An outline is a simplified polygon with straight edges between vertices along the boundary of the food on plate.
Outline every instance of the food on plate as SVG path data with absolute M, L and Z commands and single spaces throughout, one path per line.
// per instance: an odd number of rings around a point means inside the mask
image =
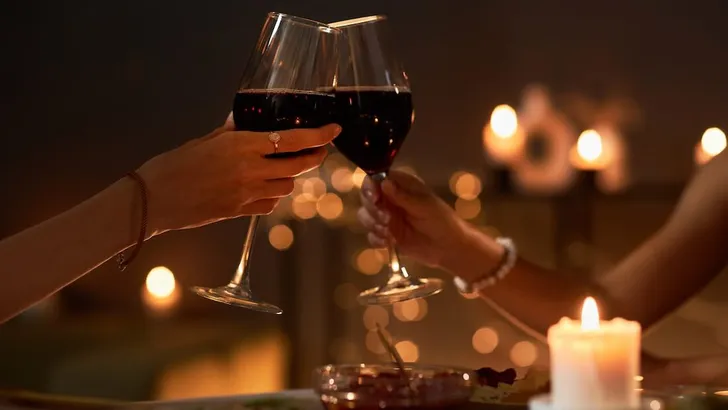
M 315 389 L 325 407 L 330 410 L 354 409 L 359 410 L 378 410 L 384 407 L 394 410 L 407 409 L 438 409 L 459 408 L 469 402 L 475 385 L 475 374 L 471 371 L 439 366 L 430 366 L 406 364 L 404 374 L 395 366 L 390 364 L 362 365 L 333 365 L 322 367 L 316 371 L 317 381 Z
M 525 404 L 533 396 L 549 392 L 550 388 L 549 375 L 548 370 L 536 368 L 532 368 L 528 370 L 523 378 L 518 379 L 516 369 L 510 368 L 500 372 L 491 368 L 481 368 L 476 371 L 478 378 L 478 383 L 470 402 L 485 403 L 516 403 Z

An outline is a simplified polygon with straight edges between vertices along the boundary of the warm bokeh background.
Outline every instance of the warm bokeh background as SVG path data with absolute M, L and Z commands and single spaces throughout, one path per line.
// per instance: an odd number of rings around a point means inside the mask
M 440 192 L 466 216 L 493 233 L 501 232 L 516 239 L 523 255 L 544 264 L 586 275 L 607 269 L 664 221 L 695 166 L 693 149 L 708 127 L 728 128 L 724 107 L 728 106 L 728 26 L 722 24 L 728 4 L 719 0 L 642 2 L 439 1 L 240 1 L 190 2 L 129 0 L 125 2 L 19 0 L 0 2 L 1 81 L 0 94 L 0 237 L 10 235 L 84 200 L 150 157 L 209 131 L 225 118 L 243 66 L 266 12 L 273 10 L 329 21 L 377 13 L 390 15 L 401 55 L 413 84 L 418 120 L 396 164 L 412 169 Z M 323 172 L 302 179 L 295 208 L 289 203 L 267 222 L 255 249 L 253 287 L 258 295 L 284 307 L 284 316 L 274 317 L 219 305 L 190 295 L 186 286 L 223 284 L 235 269 L 247 221 L 232 221 L 192 231 L 172 233 L 152 240 L 132 267 L 122 274 L 108 264 L 43 304 L 0 328 L 0 387 L 17 387 L 49 392 L 137 400 L 265 391 L 310 385 L 310 369 L 328 362 L 378 360 L 381 349 L 367 329 L 376 320 L 386 322 L 406 359 L 478 367 L 525 366 L 545 360 L 544 348 L 508 325 L 479 300 L 464 299 L 451 286 L 443 295 L 386 309 L 360 307 L 352 300 L 357 291 L 377 283 L 382 254 L 368 248 L 353 219 L 359 176 L 343 159 L 333 154 Z M 615 140 L 623 144 L 618 168 L 608 172 L 624 192 L 594 195 L 590 186 L 571 185 L 558 195 L 533 195 L 530 190 L 504 191 L 484 155 L 482 133 L 496 105 L 527 106 L 524 90 L 535 83 L 549 89 L 554 108 L 567 120 L 562 132 L 536 131 L 542 143 L 530 148 L 535 164 L 554 156 L 552 138 L 569 143 L 587 127 L 617 130 Z M 679 355 L 728 350 L 728 328 L 720 325 L 728 314 L 725 275 L 647 337 L 646 345 L 660 354 Z M 147 275 L 155 266 L 166 266 L 151 276 L 151 290 L 165 293 L 165 280 L 173 272 L 177 286 L 170 297 L 152 298 L 145 286 Z M 409 270 L 419 275 L 444 275 L 412 264 Z

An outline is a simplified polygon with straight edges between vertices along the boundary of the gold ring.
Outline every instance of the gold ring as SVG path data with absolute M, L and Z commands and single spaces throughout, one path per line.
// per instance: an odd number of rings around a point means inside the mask
M 279 143 L 281 139 L 281 135 L 279 133 L 275 132 L 271 132 L 268 136 L 268 140 L 273 144 L 274 148 L 274 154 L 277 154 L 279 151 Z

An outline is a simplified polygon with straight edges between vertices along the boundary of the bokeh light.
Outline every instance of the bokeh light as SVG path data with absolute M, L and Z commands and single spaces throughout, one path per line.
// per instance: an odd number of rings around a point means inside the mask
M 366 176 L 366 174 L 362 169 L 358 168 L 356 168 L 356 169 L 352 175 L 352 181 L 354 185 L 358 188 L 360 188 Z
M 311 177 L 304 180 L 302 187 L 302 194 L 307 200 L 311 201 L 315 201 L 324 195 L 327 191 L 327 186 L 325 182 L 320 178 L 316 177 Z
M 510 354 L 510 359 L 516 367 L 527 367 L 533 365 L 538 357 L 538 352 L 536 347 L 534 343 L 527 341 L 520 341 L 515 344 L 511 349 Z
M 358 271 L 366 275 L 373 275 L 379 273 L 384 264 L 381 254 L 378 250 L 369 248 L 367 248 L 358 253 L 355 259 L 355 266 Z
M 419 349 L 417 345 L 412 341 L 408 340 L 404 340 L 395 344 L 395 348 L 398 352 L 404 362 L 409 363 L 413 363 L 418 361 L 419 357 Z
M 467 200 L 461 198 L 457 198 L 454 208 L 457 215 L 464 219 L 471 219 L 476 218 L 480 214 L 481 210 L 481 203 L 479 199 Z
M 475 350 L 479 353 L 483 354 L 487 354 L 491 353 L 495 350 L 498 345 L 499 341 L 499 337 L 497 332 L 495 329 L 488 327 L 482 327 L 475 331 L 472 337 L 472 345 Z
M 462 172 L 454 176 L 453 191 L 460 199 L 471 200 L 475 199 L 480 195 L 482 188 L 482 184 L 479 177 L 469 172 Z
M 333 193 L 327 193 L 320 197 L 316 203 L 316 209 L 319 215 L 323 218 L 328 220 L 332 220 L 338 218 L 342 213 L 344 208 L 343 203 L 340 197 Z
M 392 308 L 395 318 L 403 322 L 420 321 L 427 315 L 428 309 L 428 302 L 424 299 L 414 299 L 395 303 Z
M 294 239 L 294 235 L 292 230 L 288 226 L 281 224 L 272 227 L 269 232 L 268 236 L 270 244 L 276 249 L 281 251 L 286 250 L 293 244 Z
M 505 139 L 513 137 L 517 131 L 518 127 L 518 120 L 516 111 L 511 106 L 503 104 L 494 108 L 490 118 L 490 126 L 495 136 L 499 138 Z
M 331 175 L 331 183 L 334 189 L 338 191 L 343 193 L 351 191 L 354 187 L 353 174 L 347 167 L 341 167 L 334 170 Z
M 590 129 L 582 132 L 577 141 L 577 154 L 585 161 L 590 162 L 594 162 L 598 160 L 602 154 L 603 150 L 602 138 L 598 132 Z
M 306 196 L 302 194 L 294 197 L 291 204 L 291 208 L 294 215 L 298 218 L 306 220 L 315 217 L 317 212 L 316 202 L 310 200 L 306 198 Z
M 376 305 L 366 306 L 363 316 L 363 322 L 366 329 L 371 330 L 376 330 L 378 323 L 382 328 L 389 326 L 389 314 L 385 308 L 381 306 Z
M 715 156 L 719 154 L 726 148 L 727 142 L 725 133 L 720 129 L 716 127 L 711 127 L 706 130 L 703 134 L 700 143 L 702 149 L 707 155 L 711 157 Z
M 156 298 L 163 299 L 172 295 L 176 287 L 176 281 L 174 275 L 171 270 L 164 266 L 159 266 L 150 270 L 146 278 L 145 285 L 149 294 Z
M 150 270 L 146 277 L 145 283 L 142 287 L 142 300 L 147 312 L 155 316 L 165 316 L 173 312 L 181 298 L 181 293 L 177 287 L 175 277 L 171 270 L 164 266 L 157 266 Z

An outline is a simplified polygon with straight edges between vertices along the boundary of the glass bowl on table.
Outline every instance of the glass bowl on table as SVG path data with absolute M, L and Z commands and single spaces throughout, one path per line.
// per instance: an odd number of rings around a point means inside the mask
M 728 387 L 720 387 L 693 385 L 679 385 L 663 387 L 658 389 L 644 390 L 643 397 L 653 398 L 662 402 L 661 410 L 709 410 L 728 409 Z
M 429 409 L 444 409 L 457 408 L 469 402 L 475 386 L 476 377 L 473 371 L 444 366 L 421 365 L 408 363 L 405 367 L 406 372 L 404 376 L 395 364 L 348 364 L 323 366 L 314 371 L 314 390 L 321 400 L 326 409 L 332 410 L 355 409 L 353 410 L 400 409 L 424 408 Z

